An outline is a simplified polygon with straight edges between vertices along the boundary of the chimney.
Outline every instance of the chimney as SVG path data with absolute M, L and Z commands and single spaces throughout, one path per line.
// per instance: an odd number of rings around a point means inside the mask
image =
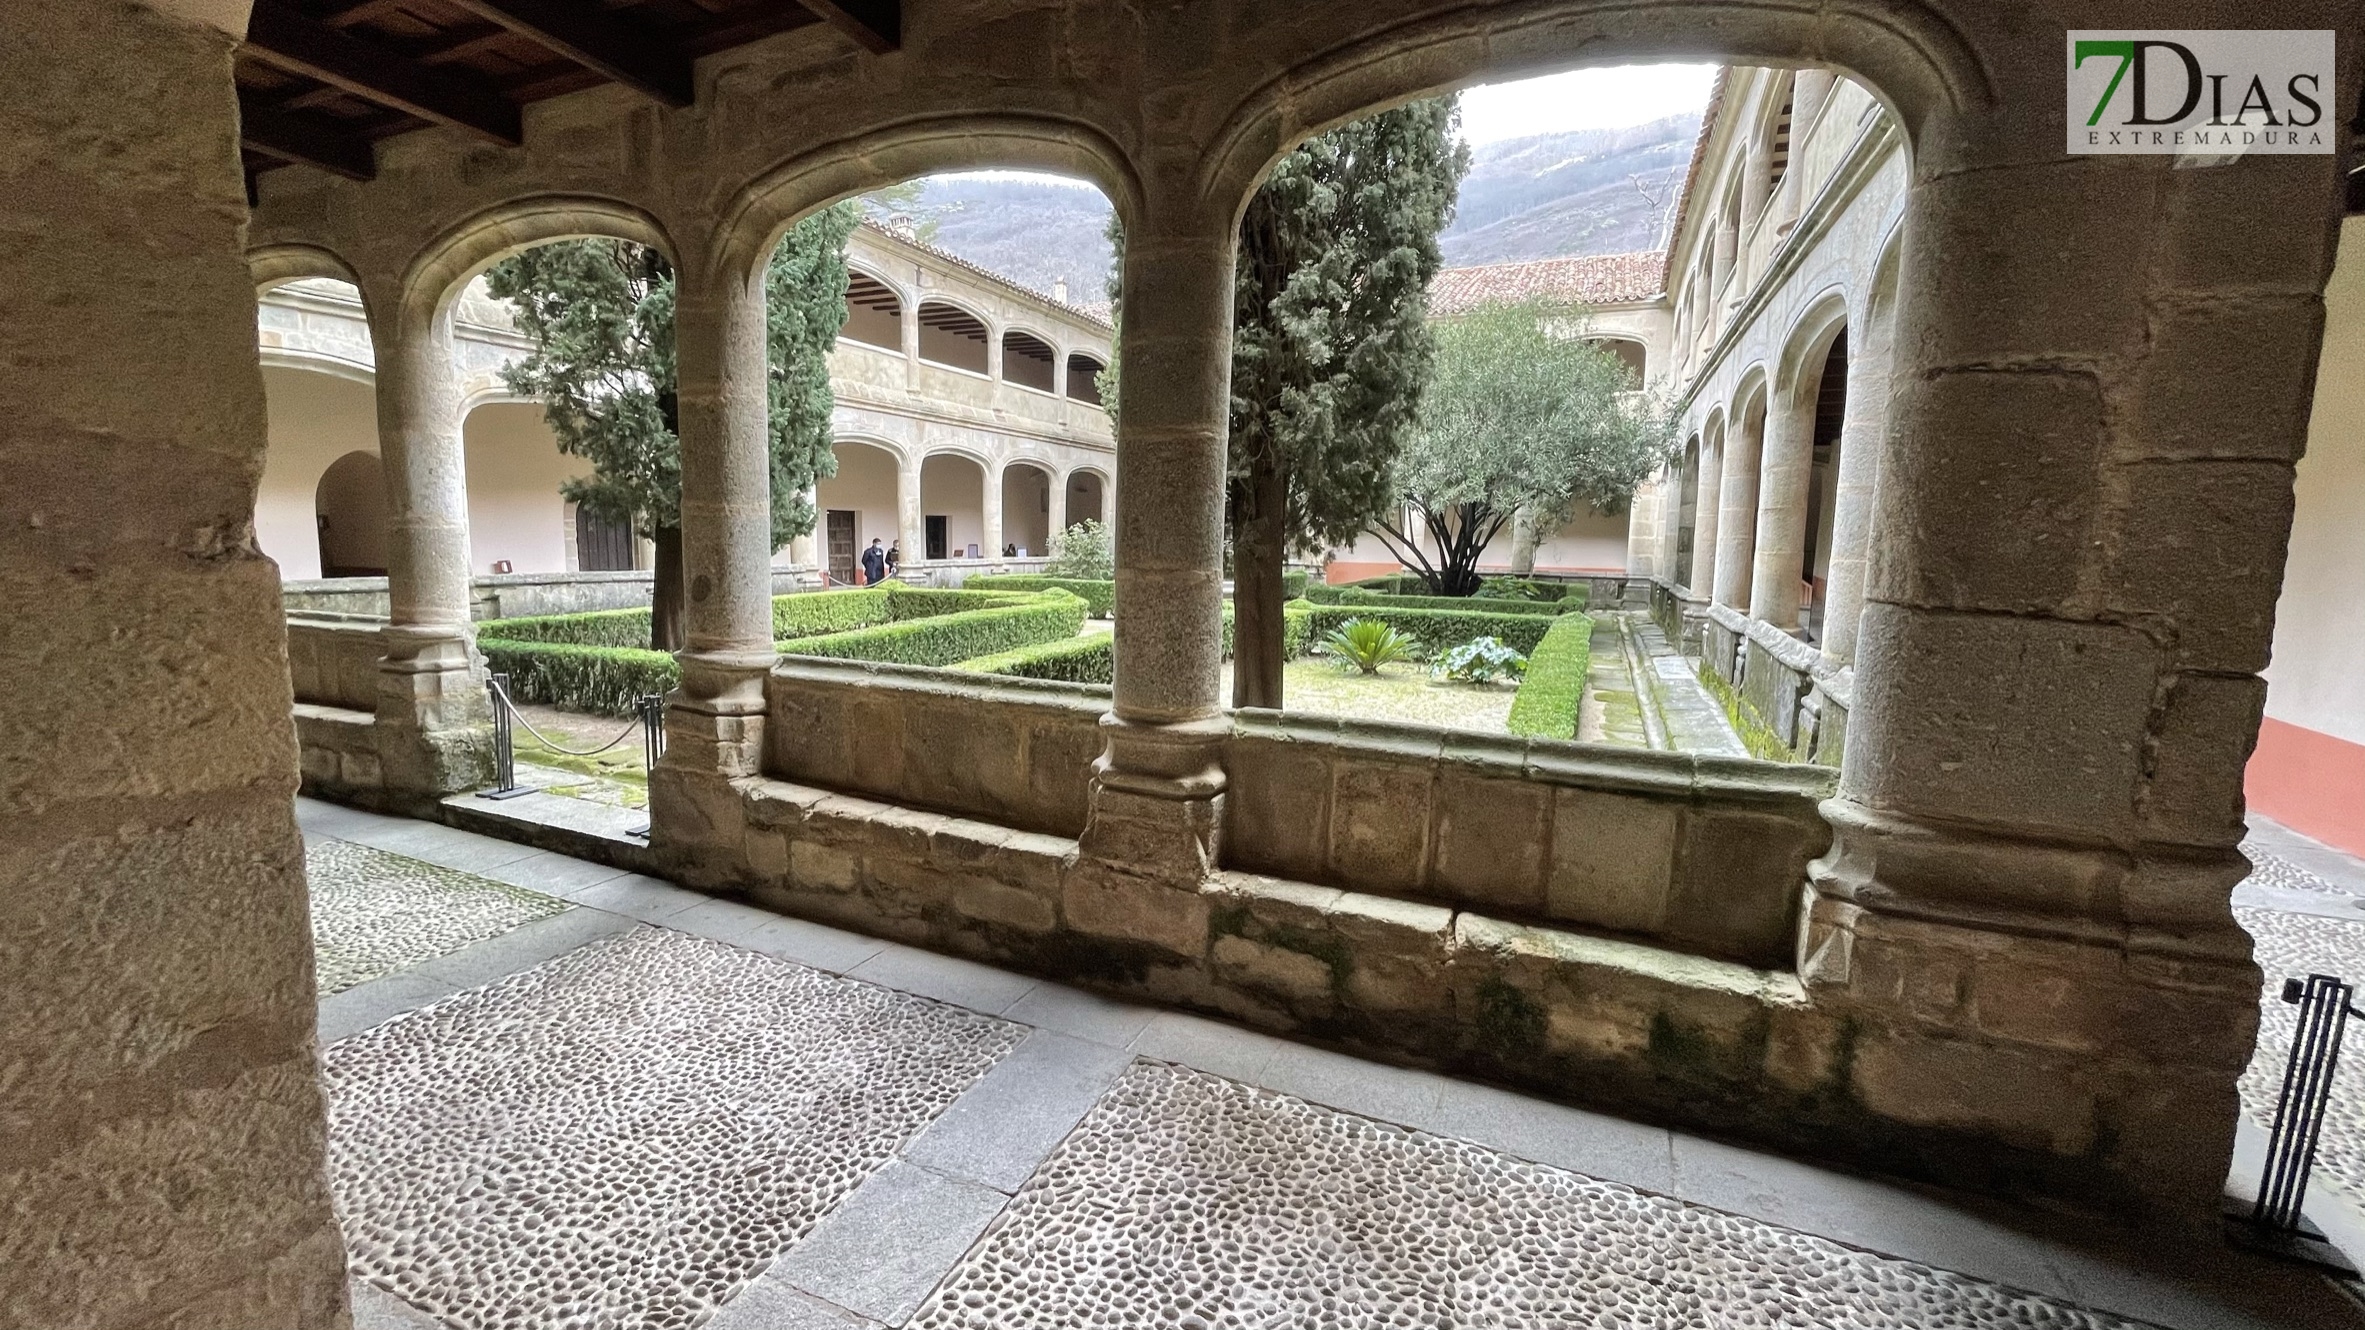
M 1053 297 L 1056 302 L 1063 304 L 1068 303 L 1068 291 L 1065 277 L 1058 277 L 1054 279 L 1053 290 Z
M 916 227 L 910 214 L 902 212 L 895 212 L 890 214 L 887 220 L 887 228 L 892 235 L 905 240 L 916 240 Z

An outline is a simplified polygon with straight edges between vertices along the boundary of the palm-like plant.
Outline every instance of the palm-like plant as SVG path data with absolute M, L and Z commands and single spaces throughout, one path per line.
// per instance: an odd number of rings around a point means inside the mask
M 1411 659 L 1413 640 L 1382 621 L 1371 619 L 1354 619 L 1332 630 L 1322 641 L 1326 653 L 1343 663 L 1352 665 L 1365 675 L 1375 675 L 1382 665 Z

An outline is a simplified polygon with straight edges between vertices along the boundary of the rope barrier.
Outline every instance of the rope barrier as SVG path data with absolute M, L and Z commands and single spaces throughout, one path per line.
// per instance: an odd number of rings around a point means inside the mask
M 550 750 L 563 755 L 582 757 L 593 756 L 617 747 L 628 737 L 642 728 L 642 721 L 636 718 L 615 738 L 596 748 L 578 751 L 566 748 L 554 742 L 535 727 L 517 708 L 503 686 L 497 682 L 492 686 L 502 704 L 521 725 Z

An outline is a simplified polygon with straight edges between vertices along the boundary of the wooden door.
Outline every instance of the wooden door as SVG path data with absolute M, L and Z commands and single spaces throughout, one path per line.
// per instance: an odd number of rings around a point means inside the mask
M 856 582 L 856 530 L 857 514 L 851 510 L 829 510 L 826 515 L 826 565 L 831 582 L 850 585 Z

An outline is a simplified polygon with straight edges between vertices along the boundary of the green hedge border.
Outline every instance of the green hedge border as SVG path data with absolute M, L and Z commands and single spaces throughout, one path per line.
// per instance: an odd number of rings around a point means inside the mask
M 679 666 L 671 654 L 644 649 L 480 638 L 479 645 L 492 672 L 507 674 L 510 697 L 518 701 L 561 706 L 572 710 L 617 717 L 632 717 L 640 695 L 670 693 L 679 683 Z
M 967 578 L 963 587 L 990 591 L 1035 592 L 1051 589 L 1064 590 L 1085 599 L 1089 616 L 1103 619 L 1111 617 L 1114 599 L 1115 583 L 1111 580 L 1064 578 L 1043 574 L 981 574 Z
M 1001 607 L 939 613 L 847 632 L 805 638 L 778 644 L 784 655 L 859 660 L 927 666 L 949 666 L 976 658 L 1076 637 L 1080 633 L 1087 606 L 1082 598 L 1064 590 L 1054 589 L 1025 597 L 1003 596 L 1021 603 Z
M 1594 624 L 1589 615 L 1574 613 L 1560 616 L 1530 655 L 1527 669 L 1506 720 L 1506 729 L 1513 734 L 1563 740 L 1575 738 L 1590 662 L 1590 641 Z
M 1430 660 L 1443 651 L 1479 637 L 1492 636 L 1524 654 L 1531 654 L 1547 633 L 1563 616 L 1466 610 L 1444 610 L 1355 605 L 1309 605 L 1304 613 L 1310 640 L 1318 640 L 1337 627 L 1355 619 L 1378 619 L 1413 639 L 1418 654 Z

